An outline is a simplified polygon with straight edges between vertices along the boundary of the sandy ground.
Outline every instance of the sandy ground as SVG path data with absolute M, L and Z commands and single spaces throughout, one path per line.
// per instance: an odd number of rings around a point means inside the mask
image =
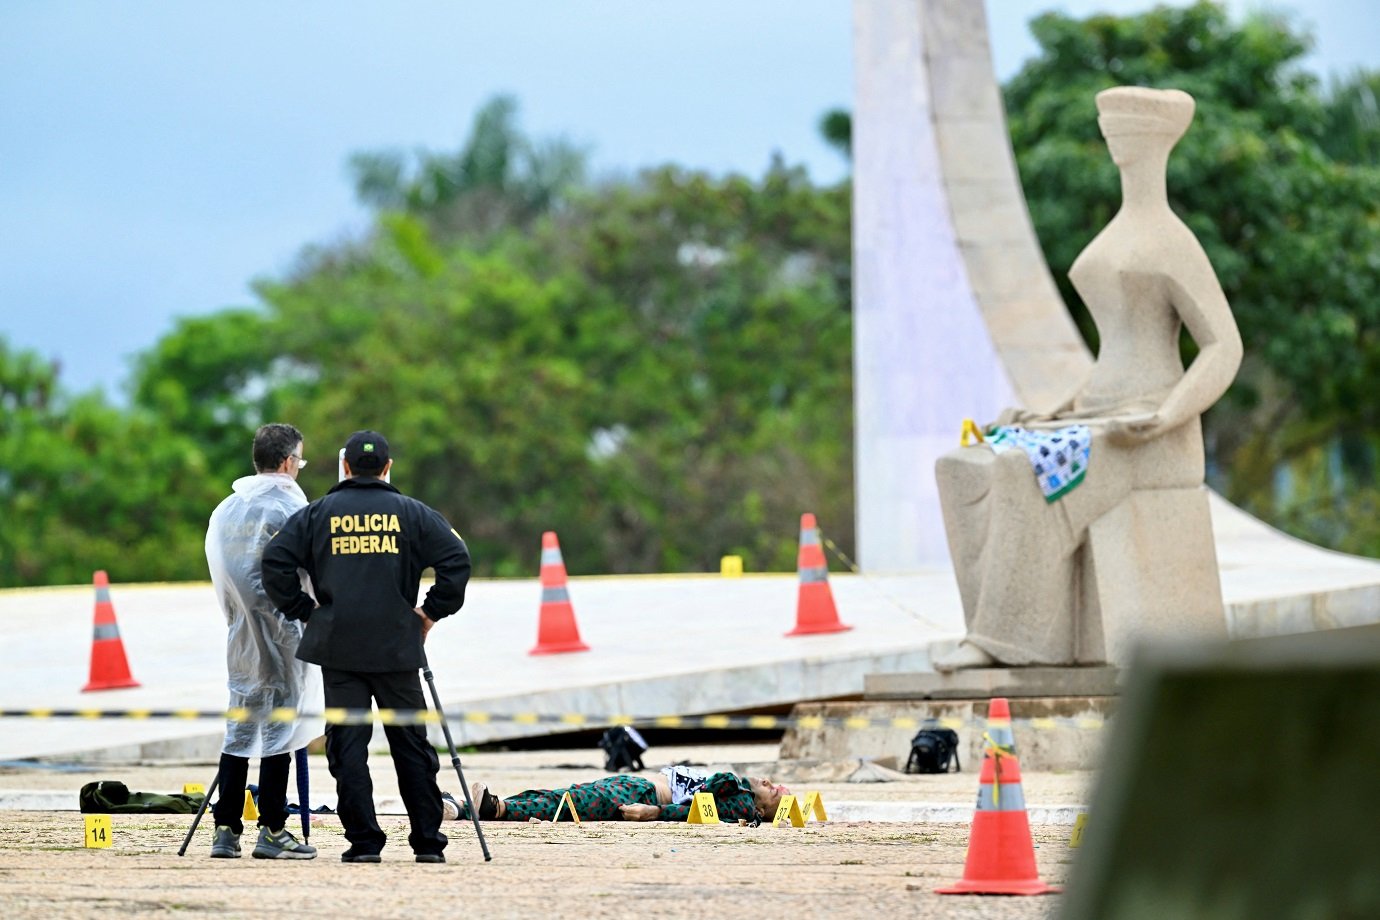
M 846 917 L 915 915 L 938 918 L 1043 918 L 1055 915 L 1059 896 L 1028 898 L 939 896 L 931 889 L 962 877 L 969 832 L 967 825 L 827 822 L 802 829 L 614 822 L 573 825 L 486 823 L 483 828 L 493 860 L 485 863 L 471 823 L 448 822 L 447 865 L 416 865 L 405 843 L 406 818 L 386 815 L 379 820 L 391 838 L 381 865 L 344 865 L 338 858 L 347 845 L 335 816 L 316 816 L 311 841 L 322 853 L 311 862 L 253 860 L 209 860 L 210 830 L 204 820 L 184 858 L 177 855 L 191 816 L 115 815 L 111 849 L 85 849 L 80 813 L 0 811 L 0 916 L 60 918 L 107 915 L 251 917 L 284 909 L 315 913 L 337 910 L 356 917 L 415 917 L 429 911 L 500 917 Z M 797 786 L 820 790 L 827 801 L 972 801 L 978 784 L 975 771 L 867 784 L 813 781 L 808 765 L 774 763 L 774 744 L 656 750 L 657 762 L 684 761 L 732 765 L 768 775 L 797 774 Z M 598 751 L 462 754 L 466 779 L 486 781 L 500 795 L 531 787 L 554 787 L 603 775 Z M 22 768 L 0 771 L 0 790 L 61 790 L 75 791 L 90 779 L 120 779 L 138 791 L 180 791 L 183 782 L 208 782 L 215 766 L 206 764 L 110 765 L 84 773 Z M 1034 826 L 1032 832 L 1040 877 L 1053 884 L 1065 882 L 1073 856 L 1068 826 Z M 1026 774 L 1023 789 L 1032 805 L 1086 802 L 1088 777 L 1080 774 Z M 376 754 L 371 761 L 379 796 L 396 792 L 387 756 Z M 331 786 L 324 762 L 313 757 L 314 787 Z M 458 793 L 458 780 L 443 754 L 442 786 Z M 812 775 L 823 781 L 848 771 L 838 765 L 819 765 Z

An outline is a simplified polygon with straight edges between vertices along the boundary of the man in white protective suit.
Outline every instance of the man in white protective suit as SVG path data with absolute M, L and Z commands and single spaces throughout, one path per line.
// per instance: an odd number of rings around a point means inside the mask
M 262 550 L 291 514 L 308 503 L 296 479 L 303 465 L 303 436 L 295 426 L 277 423 L 260 426 L 253 440 L 255 474 L 235 480 L 232 493 L 212 512 L 204 545 L 212 582 L 227 623 L 227 657 L 229 708 L 242 707 L 258 714 L 284 708 L 304 712 L 304 703 L 314 703 L 320 692 L 319 668 L 295 658 L 304 624 L 284 619 L 264 593 L 261 575 Z M 260 758 L 258 839 L 251 855 L 266 859 L 312 859 L 317 849 L 297 839 L 286 828 L 287 785 L 292 753 L 320 732 L 300 721 L 228 721 L 219 767 L 220 796 L 214 809 L 215 831 L 210 855 L 214 858 L 239 858 L 249 758 Z

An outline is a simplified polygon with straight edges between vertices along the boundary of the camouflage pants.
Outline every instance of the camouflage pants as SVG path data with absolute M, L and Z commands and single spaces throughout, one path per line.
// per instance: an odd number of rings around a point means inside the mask
M 502 820 L 513 821 L 525 821 L 533 817 L 550 821 L 555 813 L 564 793 L 569 792 L 582 821 L 622 820 L 619 804 L 658 804 L 655 787 L 650 780 L 628 775 L 620 775 L 603 778 L 589 783 L 571 785 L 568 789 L 528 790 L 504 799 L 506 812 Z M 561 821 L 572 821 L 568 806 L 561 814 Z M 461 804 L 461 818 L 468 819 L 468 810 Z

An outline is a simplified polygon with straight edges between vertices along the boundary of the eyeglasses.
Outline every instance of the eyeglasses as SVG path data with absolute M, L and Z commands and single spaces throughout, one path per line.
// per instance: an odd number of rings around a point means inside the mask
M 309 462 L 299 455 L 289 454 L 290 458 L 296 460 L 299 468 L 305 467 Z

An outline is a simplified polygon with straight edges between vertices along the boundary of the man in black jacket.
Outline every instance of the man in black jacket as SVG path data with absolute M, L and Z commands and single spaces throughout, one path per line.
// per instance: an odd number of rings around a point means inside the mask
M 434 623 L 460 609 L 471 568 L 468 551 L 462 539 L 440 513 L 402 494 L 385 479 L 391 465 L 387 440 L 375 431 L 353 433 L 345 445 L 344 478 L 325 496 L 294 513 L 265 549 L 261 564 L 265 591 L 285 617 L 307 622 L 296 656 L 321 666 L 327 708 L 369 709 L 373 700 L 382 708 L 421 710 L 427 708 L 418 673 L 424 662 L 423 641 Z M 387 837 L 377 823 L 367 756 L 373 725 L 329 725 L 326 730 L 326 756 L 337 785 L 339 815 L 350 844 L 341 861 L 378 863 Z M 422 726 L 384 726 L 411 829 L 409 841 L 418 862 L 443 862 L 447 837 L 439 831 L 443 809 L 437 777 L 440 762 Z M 420 607 L 415 607 L 422 570 L 433 567 L 436 581 Z M 316 593 L 316 600 L 302 590 L 298 569 L 306 570 Z

